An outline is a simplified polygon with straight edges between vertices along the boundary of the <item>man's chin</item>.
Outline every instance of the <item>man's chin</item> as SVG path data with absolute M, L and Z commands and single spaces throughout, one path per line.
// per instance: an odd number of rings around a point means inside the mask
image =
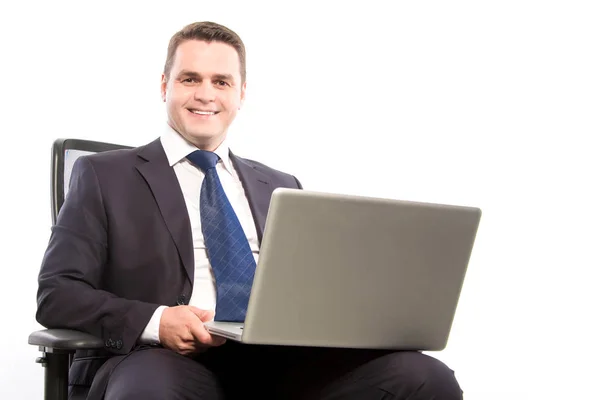
M 207 150 L 214 150 L 221 143 L 224 138 L 224 135 L 220 133 L 207 132 L 203 131 L 200 132 L 196 131 L 187 131 L 185 135 L 183 135 L 185 139 L 193 144 L 197 147 L 201 148 L 206 149 L 206 147 L 215 147 Z

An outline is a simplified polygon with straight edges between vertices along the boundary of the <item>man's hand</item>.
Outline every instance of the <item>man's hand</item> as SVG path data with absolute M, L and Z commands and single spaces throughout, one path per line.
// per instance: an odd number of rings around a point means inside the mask
M 183 355 L 188 355 L 204 351 L 209 347 L 219 346 L 225 343 L 225 339 L 221 337 L 213 336 L 204 328 L 203 323 L 212 320 L 214 312 L 205 310 L 201 310 L 195 307 L 182 305 L 183 306 L 169 307 L 163 311 L 160 322 L 159 335 L 160 342 L 163 346 Z

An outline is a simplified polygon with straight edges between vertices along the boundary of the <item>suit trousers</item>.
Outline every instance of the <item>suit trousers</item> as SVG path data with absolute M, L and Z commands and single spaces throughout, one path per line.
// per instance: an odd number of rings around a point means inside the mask
M 249 345 L 230 342 L 195 356 L 183 356 L 162 347 L 151 347 L 138 350 L 121 361 L 111 374 L 105 393 L 105 400 L 151 400 L 156 399 L 199 400 L 244 399 L 250 398 L 297 400 L 342 399 L 373 400 L 377 399 L 444 400 L 462 400 L 462 392 L 452 370 L 435 358 L 413 351 L 394 351 Z

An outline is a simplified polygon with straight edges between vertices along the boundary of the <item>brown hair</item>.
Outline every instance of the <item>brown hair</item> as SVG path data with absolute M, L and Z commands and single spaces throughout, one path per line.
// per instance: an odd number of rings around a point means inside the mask
M 174 59 L 176 50 L 180 44 L 188 40 L 197 40 L 209 42 L 219 42 L 227 44 L 231 46 L 237 51 L 240 63 L 240 71 L 243 84 L 246 79 L 246 54 L 244 44 L 239 36 L 235 32 L 224 26 L 213 22 L 204 21 L 192 23 L 186 26 L 178 32 L 173 35 L 169 42 L 166 60 L 163 73 L 168 80 Z

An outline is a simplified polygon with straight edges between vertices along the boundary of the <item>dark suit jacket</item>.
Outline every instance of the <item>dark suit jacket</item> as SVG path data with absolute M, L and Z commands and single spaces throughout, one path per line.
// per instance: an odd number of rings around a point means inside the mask
M 37 321 L 47 328 L 70 328 L 90 333 L 105 340 L 105 351 L 78 352 L 71 371 L 70 384 L 89 386 L 98 368 L 108 359 L 114 365 L 127 354 L 135 350 L 137 340 L 158 306 L 189 304 L 194 276 L 194 261 L 190 221 L 179 184 L 173 169 L 169 165 L 161 143 L 158 139 L 140 148 L 100 153 L 79 158 L 74 165 L 69 191 L 52 231 L 39 276 Z M 252 211 L 260 243 L 272 192 L 276 187 L 302 188 L 294 176 L 277 171 L 257 162 L 232 156 L 232 162 L 240 177 Z

